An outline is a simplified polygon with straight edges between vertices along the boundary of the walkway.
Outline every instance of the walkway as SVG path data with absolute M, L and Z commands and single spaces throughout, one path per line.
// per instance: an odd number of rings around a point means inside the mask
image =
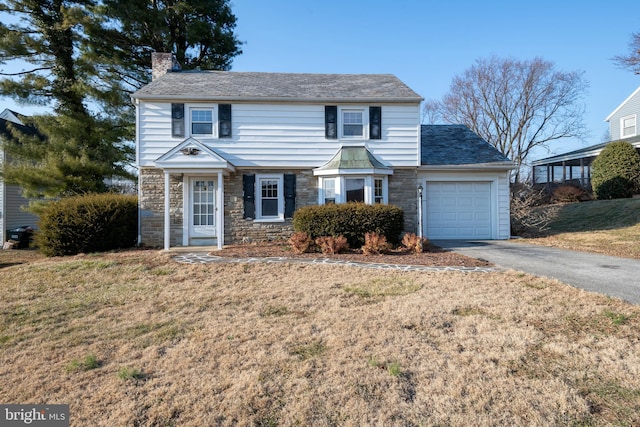
M 326 265 L 343 265 L 362 268 L 405 271 L 450 271 L 473 272 L 481 272 L 486 273 L 500 270 L 493 267 L 457 267 L 453 266 L 437 267 L 414 265 L 391 264 L 381 263 L 369 263 L 339 260 L 324 258 L 309 259 L 303 258 L 273 257 L 235 258 L 215 256 L 205 253 L 184 253 L 175 255 L 172 258 L 177 262 L 195 264 L 218 263 L 281 263 L 285 262 L 292 263 L 317 264 Z

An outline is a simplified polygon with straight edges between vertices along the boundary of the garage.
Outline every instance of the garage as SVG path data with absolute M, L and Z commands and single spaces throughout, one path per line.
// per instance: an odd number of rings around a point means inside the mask
M 425 226 L 426 236 L 430 239 L 492 239 L 492 208 L 491 182 L 471 181 L 427 181 L 425 191 Z

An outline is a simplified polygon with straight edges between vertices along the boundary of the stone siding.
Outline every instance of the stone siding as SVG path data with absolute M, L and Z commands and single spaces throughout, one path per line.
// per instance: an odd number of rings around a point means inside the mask
M 296 208 L 318 204 L 317 177 L 313 176 L 312 170 L 239 170 L 224 178 L 225 244 L 285 239 L 293 233 L 292 219 L 288 218 L 283 222 L 262 222 L 243 218 L 243 174 L 279 174 L 292 173 L 296 175 Z M 147 246 L 162 247 L 164 240 L 164 175 L 162 170 L 153 168 L 143 168 L 140 172 L 139 182 L 140 188 L 141 236 L 142 243 Z M 405 231 L 417 233 L 417 174 L 415 170 L 406 170 L 398 169 L 389 178 L 389 203 L 403 208 L 405 220 Z M 171 246 L 181 246 L 183 238 L 183 177 L 177 174 L 170 176 L 170 206 Z
M 225 244 L 286 239 L 293 233 L 292 219 L 288 218 L 283 222 L 261 222 L 243 218 L 243 174 L 279 174 L 292 173 L 296 175 L 296 209 L 308 205 L 317 204 L 317 181 L 311 170 L 242 170 L 225 178 Z
M 142 244 L 153 247 L 163 247 L 164 243 L 164 174 L 162 170 L 153 168 L 142 168 L 139 175 L 140 195 L 141 236 Z M 181 175 L 171 175 L 170 180 L 171 195 L 170 200 L 171 246 L 177 246 L 182 245 L 183 225 L 183 181 Z
M 417 217 L 417 189 L 418 183 L 416 170 L 395 169 L 393 175 L 389 176 L 388 181 L 389 198 L 388 200 L 390 205 L 394 205 L 400 207 L 404 213 L 404 231 L 418 234 Z

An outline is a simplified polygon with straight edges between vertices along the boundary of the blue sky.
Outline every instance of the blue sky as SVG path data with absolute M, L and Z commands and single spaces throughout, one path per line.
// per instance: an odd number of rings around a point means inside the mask
M 492 56 L 509 57 L 525 60 L 538 56 L 555 63 L 557 69 L 564 71 L 583 71 L 591 86 L 584 100 L 586 107 L 585 123 L 590 131 L 590 137 L 585 141 L 555 142 L 550 151 L 538 150 L 532 160 L 602 142 L 603 136 L 608 127 L 604 119 L 640 85 L 640 76 L 618 68 L 610 59 L 616 55 L 627 54 L 632 33 L 640 30 L 640 11 L 637 0 L 589 1 L 543 0 L 523 2 L 513 1 L 386 1 L 328 0 L 318 1 L 286 0 L 233 0 L 233 9 L 238 19 L 236 33 L 239 39 L 246 42 L 243 48 L 244 53 L 234 60 L 233 71 L 315 72 L 326 73 L 393 73 L 426 99 L 440 99 L 447 91 L 454 76 L 460 74 L 478 59 Z
M 250 71 L 333 73 L 391 73 L 397 76 L 426 99 L 439 99 L 446 93 L 453 77 L 472 65 L 476 59 L 495 56 L 528 59 L 538 56 L 555 63 L 557 69 L 564 71 L 583 71 L 591 86 L 584 100 L 587 109 L 585 121 L 591 135 L 586 141 L 555 142 L 550 151 L 537 151 L 530 160 L 602 142 L 607 125 L 603 120 L 640 85 L 640 77 L 618 67 L 610 60 L 613 56 L 628 53 L 632 33 L 640 30 L 640 15 L 637 0 L 590 1 L 540 0 L 534 2 L 461 0 L 454 2 L 443 1 L 317 0 L 232 0 L 232 8 L 238 20 L 236 34 L 245 43 L 242 54 L 234 60 L 233 71 Z M 28 114 L 32 109 L 14 104 L 10 99 L 2 98 L 0 108 L 8 107 Z

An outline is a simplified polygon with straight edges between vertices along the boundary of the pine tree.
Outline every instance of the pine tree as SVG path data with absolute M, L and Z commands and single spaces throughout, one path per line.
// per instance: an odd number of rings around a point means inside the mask
M 10 161 L 4 163 L 2 172 L 7 182 L 20 185 L 28 196 L 54 196 L 106 190 L 105 177 L 131 177 L 125 167 L 132 157 L 133 150 L 122 142 L 130 136 L 122 124 L 122 117 L 117 116 L 109 118 L 89 109 L 88 105 L 97 110 L 112 97 L 112 86 L 96 84 L 99 79 L 83 59 L 80 49 L 85 41 L 84 27 L 93 19 L 89 9 L 93 5 L 92 1 L 38 0 L 15 0 L 0 2 L 2 10 L 20 19 L 16 24 L 0 24 L 0 55 L 3 64 L 13 61 L 24 61 L 31 68 L 15 73 L 0 73 L 6 77 L 0 80 L 0 91 L 3 96 L 10 96 L 23 103 L 50 106 L 54 113 L 33 117 L 29 123 L 38 130 L 37 135 L 23 133 L 15 126 L 11 138 L 3 144 Z

